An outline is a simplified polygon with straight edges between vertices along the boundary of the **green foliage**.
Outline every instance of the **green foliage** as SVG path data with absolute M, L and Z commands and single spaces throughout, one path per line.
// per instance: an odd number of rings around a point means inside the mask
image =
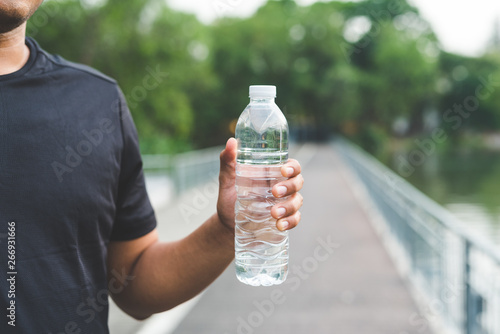
M 211 90 L 217 81 L 206 58 L 210 43 L 210 37 L 206 27 L 197 21 L 194 16 L 175 12 L 166 7 L 162 1 L 122 1 L 110 0 L 97 7 L 84 7 L 85 1 L 47 1 L 30 21 L 29 30 L 43 47 L 70 60 L 91 65 L 118 81 L 127 99 L 141 138 L 142 151 L 149 153 L 182 151 L 194 146 L 191 138 L 195 116 L 195 107 L 200 105 L 192 100 Z M 44 26 L 37 26 L 36 22 L 43 22 L 43 17 L 51 17 Z M 65 15 L 70 12 L 75 14 Z
M 446 114 L 456 116 L 460 116 L 454 110 L 456 106 L 462 106 L 467 116 L 460 115 L 461 121 L 445 124 L 449 127 L 449 131 L 453 136 L 457 136 L 465 130 L 484 131 L 494 131 L 500 129 L 500 58 L 498 54 L 491 54 L 478 58 L 469 58 L 447 53 L 443 53 L 440 59 L 440 72 L 441 96 L 438 102 L 444 118 Z M 475 105 L 470 102 L 477 102 L 477 108 L 471 108 Z M 465 108 L 469 105 L 470 112 Z
M 45 49 L 71 60 L 87 64 L 118 80 L 127 99 L 139 132 L 143 153 L 168 153 L 220 144 L 233 134 L 235 121 L 248 102 L 247 91 L 250 84 L 275 84 L 278 88 L 278 103 L 287 117 L 292 128 L 314 128 L 318 138 L 338 131 L 356 138 L 374 151 L 391 135 L 395 118 L 405 118 L 410 124 L 409 133 L 418 134 L 424 131 L 423 116 L 426 109 L 435 108 L 442 120 L 446 110 L 473 93 L 479 83 L 478 78 L 498 73 L 499 55 L 491 54 L 479 59 L 466 58 L 442 52 L 438 49 L 436 38 L 429 26 L 405 0 L 388 0 L 353 2 L 320 2 L 304 7 L 292 1 L 269 1 L 250 18 L 223 18 L 210 25 L 201 24 L 194 16 L 170 10 L 162 0 L 47 0 L 29 22 L 28 34 L 34 36 Z M 494 130 L 500 128 L 500 84 L 481 103 L 479 111 L 465 121 L 458 132 L 467 129 L 481 129 Z M 348 41 L 345 36 L 350 23 L 359 18 L 369 20 L 369 29 L 357 39 Z M 150 81 L 152 73 L 160 73 L 156 82 Z M 450 131 L 449 124 L 442 125 Z

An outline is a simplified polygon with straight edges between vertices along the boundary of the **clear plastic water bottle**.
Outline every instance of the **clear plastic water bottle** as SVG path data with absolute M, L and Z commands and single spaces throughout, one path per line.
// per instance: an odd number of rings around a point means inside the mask
M 286 119 L 274 100 L 276 96 L 276 86 L 249 86 L 250 103 L 239 117 L 235 131 L 235 136 L 238 142 L 236 177 L 237 200 L 235 207 L 236 220 L 235 235 L 235 253 L 236 275 L 241 282 L 254 286 L 268 286 L 284 282 L 288 272 L 288 231 L 278 231 L 275 220 L 271 215 L 271 208 L 286 198 L 275 198 L 272 193 L 272 187 L 277 183 L 285 179 L 281 174 L 281 167 L 288 159 L 288 125 Z

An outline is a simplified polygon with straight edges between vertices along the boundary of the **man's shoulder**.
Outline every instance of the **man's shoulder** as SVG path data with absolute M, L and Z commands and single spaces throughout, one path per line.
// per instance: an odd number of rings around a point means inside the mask
M 98 79 L 106 81 L 114 85 L 117 84 L 116 80 L 89 66 L 82 64 L 69 61 L 57 55 L 50 55 L 48 56 L 52 56 L 52 61 L 58 66 L 64 67 L 71 71 L 79 72 L 85 75 L 89 75 Z
M 82 64 L 70 61 L 58 55 L 49 53 L 40 47 L 35 41 L 31 39 L 32 43 L 36 45 L 37 51 L 45 57 L 47 61 L 53 65 L 52 68 L 62 70 L 69 74 L 76 75 L 80 75 L 104 81 L 116 86 L 117 84 L 116 80 L 89 66 Z

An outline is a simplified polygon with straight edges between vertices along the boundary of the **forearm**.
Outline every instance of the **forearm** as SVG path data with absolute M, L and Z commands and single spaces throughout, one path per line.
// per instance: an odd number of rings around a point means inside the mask
M 148 247 L 141 255 L 131 270 L 131 274 L 134 278 L 115 299 L 128 312 L 138 318 L 145 318 L 154 313 L 161 312 L 176 306 L 198 294 L 218 277 L 233 259 L 234 255 L 234 232 L 220 223 L 216 213 L 200 227 L 184 239 L 175 242 L 165 243 L 157 242 Z

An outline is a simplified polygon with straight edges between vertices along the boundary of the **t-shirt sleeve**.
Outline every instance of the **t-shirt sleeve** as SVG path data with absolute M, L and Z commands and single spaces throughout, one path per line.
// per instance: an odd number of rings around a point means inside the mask
M 132 240 L 145 235 L 153 230 L 157 224 L 154 212 L 149 199 L 146 189 L 138 140 L 137 131 L 134 124 L 129 110 L 122 92 L 119 90 L 119 107 L 122 135 L 123 143 L 117 199 L 116 214 L 110 240 L 115 241 L 121 241 Z

